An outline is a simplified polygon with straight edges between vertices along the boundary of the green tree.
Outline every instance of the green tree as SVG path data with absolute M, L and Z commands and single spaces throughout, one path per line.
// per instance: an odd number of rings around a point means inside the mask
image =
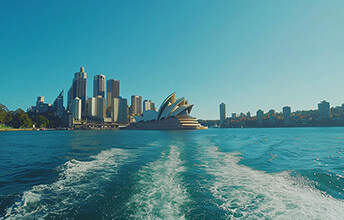
M 5 122 L 4 122 L 6 125 L 10 125 L 12 122 L 12 116 L 10 112 L 7 112 L 6 116 L 5 117 Z
M 5 124 L 6 122 L 7 116 L 9 112 L 8 108 L 4 105 L 0 103 L 0 124 Z
M 34 121 L 37 127 L 42 128 L 42 127 L 46 128 L 48 126 L 49 122 L 49 121 L 45 116 L 41 115 L 37 115 L 34 117 Z
M 19 108 L 13 113 L 12 118 L 12 126 L 15 128 L 28 128 L 32 127 L 33 122 L 32 121 L 28 116 L 23 110 Z

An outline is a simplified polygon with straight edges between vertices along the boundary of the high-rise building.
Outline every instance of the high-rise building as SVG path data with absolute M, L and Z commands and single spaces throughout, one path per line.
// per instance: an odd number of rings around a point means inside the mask
M 37 98 L 36 105 L 34 106 L 29 107 L 27 111 L 29 112 L 38 113 L 44 113 L 49 111 L 53 111 L 54 110 L 52 105 L 47 103 L 44 103 L 44 96 L 38 96 Z
M 155 103 L 154 103 L 150 100 L 144 100 L 143 103 L 143 111 L 155 110 Z
M 114 122 L 123 123 L 127 123 L 128 121 L 128 104 L 127 99 L 119 97 L 118 98 L 114 98 L 112 106 L 111 117 L 112 115 L 112 121 Z
M 76 97 L 72 102 L 72 107 L 73 119 L 76 120 L 81 120 L 82 104 L 82 100 L 80 98 Z
M 133 95 L 131 97 L 131 114 L 134 115 L 141 115 L 142 113 L 142 98 L 141 96 Z
M 257 116 L 257 121 L 259 126 L 263 126 L 264 111 L 263 111 L 260 109 L 256 112 Z
M 330 108 L 330 103 L 325 101 L 325 100 L 321 102 L 318 105 L 319 117 L 322 118 L 327 118 L 331 117 Z
M 114 98 L 118 98 L 120 95 L 120 81 L 118 80 L 110 79 L 108 80 L 107 81 L 107 108 L 111 107 L 111 105 L 113 101 Z
M 40 103 L 44 103 L 44 96 L 38 96 L 37 98 L 36 105 L 37 107 Z
M 270 111 L 269 109 L 269 113 L 270 123 L 271 125 L 275 125 L 276 121 L 275 112 L 275 110 L 271 109 Z
M 53 104 L 53 108 L 56 113 L 56 115 L 61 117 L 64 113 L 65 110 L 63 105 L 64 91 L 65 90 L 61 91 L 57 98 L 55 100 Z
M 251 118 L 251 114 L 249 110 L 247 113 L 247 118 Z
M 101 119 L 105 118 L 105 109 L 106 111 L 105 104 L 105 98 L 104 98 L 101 96 L 97 96 L 96 99 L 96 118 L 100 120 L 103 120 Z
M 237 116 L 237 114 L 236 113 L 232 113 L 232 118 L 236 118 Z
M 220 114 L 220 126 L 223 126 L 225 122 L 226 116 L 226 105 L 223 103 L 222 102 L 219 106 Z
M 86 112 L 86 73 L 84 67 L 80 67 L 80 72 L 76 72 L 74 75 L 74 77 L 73 82 L 71 87 L 68 91 L 68 96 L 67 107 L 70 112 L 72 109 L 72 104 L 73 100 L 77 97 L 81 99 L 81 108 L 82 116 L 84 116 Z
M 105 97 L 105 75 L 100 74 L 95 76 L 94 75 L 93 93 L 93 97 L 102 96 L 104 99 Z
M 150 110 L 152 110 L 156 111 L 155 104 L 156 103 L 152 102 L 150 104 Z
M 44 113 L 48 111 L 49 105 L 51 106 L 50 104 L 46 103 L 44 103 L 44 96 L 38 96 L 37 98 L 35 111 L 38 113 Z
M 95 118 L 97 114 L 97 101 L 95 97 L 92 97 L 88 99 L 88 109 L 87 114 L 88 112 L 88 117 L 93 118 Z
M 285 125 L 290 125 L 291 121 L 291 108 L 289 106 L 285 106 L 284 108 L 283 106 L 283 120 Z

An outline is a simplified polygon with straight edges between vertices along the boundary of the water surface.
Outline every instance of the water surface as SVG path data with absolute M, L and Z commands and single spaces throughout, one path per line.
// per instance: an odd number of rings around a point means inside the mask
M 275 128 L 273 129 L 213 129 L 197 131 L 55 131 L 33 132 L 0 132 L 0 219 L 176 219 L 342 219 L 344 215 L 344 151 L 344 128 Z

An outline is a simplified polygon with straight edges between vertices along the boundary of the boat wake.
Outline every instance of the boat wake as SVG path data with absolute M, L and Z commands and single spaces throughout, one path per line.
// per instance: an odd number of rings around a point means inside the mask
M 290 172 L 273 173 L 273 174 L 255 170 L 243 165 L 239 165 L 240 157 L 239 153 L 229 153 L 221 152 L 217 146 L 209 146 L 199 147 L 199 158 L 203 163 L 202 168 L 213 177 L 207 181 L 207 187 L 215 199 L 214 204 L 225 213 L 227 219 L 298 219 L 341 219 L 344 214 L 344 201 L 335 199 L 322 191 L 316 189 L 305 179 L 301 177 L 291 177 Z
M 25 191 L 19 200 L 6 210 L 5 219 L 12 219 L 25 218 L 34 219 L 44 219 L 48 217 L 52 218 L 57 217 L 64 213 L 71 212 L 77 204 L 89 200 L 94 194 L 101 195 L 103 192 L 103 186 L 112 182 L 110 178 L 117 172 L 119 166 L 123 165 L 131 154 L 126 150 L 114 148 L 102 151 L 97 155 L 90 158 L 93 160 L 87 161 L 80 161 L 73 159 L 65 163 L 57 168 L 60 172 L 59 178 L 54 182 L 50 184 L 45 184 L 33 186 L 31 190 Z
M 151 162 L 138 171 L 137 178 L 138 183 L 134 190 L 134 194 L 127 205 L 132 212 L 131 217 L 135 219 L 184 219 L 184 208 L 189 200 L 183 179 L 182 173 L 186 170 L 180 157 L 180 150 L 181 146 L 170 146 L 169 152 L 163 152 L 161 156 L 157 161 Z

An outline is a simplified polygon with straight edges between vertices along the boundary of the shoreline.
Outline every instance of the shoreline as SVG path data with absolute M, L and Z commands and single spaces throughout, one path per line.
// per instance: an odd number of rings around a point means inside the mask
M 0 129 L 0 132 L 9 131 L 36 131 L 34 129 L 30 128 L 20 129 L 19 127 L 18 129 L 14 128 L 10 128 L 8 129 Z
M 65 131 L 67 130 L 71 131 L 76 130 L 194 130 L 192 129 L 138 129 L 108 128 L 98 128 L 100 127 L 94 128 L 81 128 L 75 127 L 77 128 L 45 128 L 41 129 L 35 128 L 0 128 L 0 132 L 13 131 L 62 131 L 60 130 Z M 254 127 L 213 127 L 209 126 L 208 129 L 252 129 L 281 128 L 331 128 L 344 127 L 344 125 L 333 125 L 331 126 L 278 126 L 270 127 L 272 126 Z M 198 130 L 200 129 L 195 129 Z

